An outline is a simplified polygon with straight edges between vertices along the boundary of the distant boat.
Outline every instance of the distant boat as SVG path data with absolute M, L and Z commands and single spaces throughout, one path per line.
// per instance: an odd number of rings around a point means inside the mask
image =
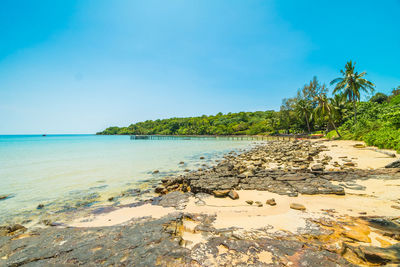
M 41 135 L 44 137 L 47 135 L 45 134 Z

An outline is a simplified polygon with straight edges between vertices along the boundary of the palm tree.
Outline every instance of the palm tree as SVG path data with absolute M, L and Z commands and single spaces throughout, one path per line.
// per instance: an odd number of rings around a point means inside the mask
M 334 91 L 333 89 L 333 94 L 340 92 L 347 97 L 348 100 L 353 103 L 354 115 L 354 125 L 357 121 L 357 117 L 356 102 L 360 100 L 360 96 L 361 92 L 373 92 L 375 85 L 371 82 L 362 77 L 366 76 L 366 72 L 359 73 L 355 71 L 355 63 L 353 64 L 350 60 L 345 66 L 345 70 L 340 70 L 340 73 L 344 76 L 335 79 L 330 82 L 331 85 L 336 84 Z
M 296 102 L 296 111 L 299 117 L 303 117 L 304 116 L 305 118 L 308 130 L 308 134 L 309 133 L 311 132 L 310 123 L 309 119 L 312 112 L 312 106 L 310 102 L 304 99 L 301 99 Z
M 340 124 L 343 119 L 344 115 L 347 111 L 346 98 L 344 95 L 340 94 L 335 94 L 333 98 L 330 99 L 330 102 L 335 112 L 334 113 L 334 118 L 336 123 Z
M 333 119 L 335 114 L 335 110 L 331 103 L 331 100 L 327 98 L 325 93 L 321 93 L 316 97 L 317 105 L 314 112 L 316 116 L 318 116 L 323 119 L 327 119 L 330 124 L 332 125 L 339 137 L 341 137 L 341 136 L 335 124 Z

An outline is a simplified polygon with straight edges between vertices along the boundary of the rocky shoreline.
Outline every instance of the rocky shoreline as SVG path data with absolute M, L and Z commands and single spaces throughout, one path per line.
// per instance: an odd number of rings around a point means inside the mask
M 277 266 L 397 266 L 400 262 L 400 216 L 378 216 L 365 213 L 354 216 L 338 216 L 336 211 L 328 206 L 323 211 L 324 217 L 311 217 L 306 219 L 306 224 L 295 232 L 283 231 L 272 231 L 267 222 L 263 228 L 245 229 L 238 227 L 221 228 L 214 226 L 218 216 L 185 210 L 192 199 L 196 208 L 205 205 L 210 196 L 238 201 L 254 209 L 264 209 L 283 205 L 271 197 L 262 201 L 241 198 L 243 190 L 265 191 L 292 199 L 290 208 L 301 214 L 310 207 L 295 202 L 302 195 L 314 195 L 317 202 L 320 195 L 344 197 L 352 190 L 363 192 L 365 188 L 357 181 L 375 179 L 394 181 L 400 179 L 399 168 L 388 168 L 372 170 L 358 169 L 356 160 L 345 157 L 339 162 L 323 154 L 329 149 L 324 142 L 296 141 L 272 141 L 241 154 L 231 153 L 210 169 L 191 172 L 175 177 L 164 177 L 154 191 L 160 196 L 128 205 L 130 207 L 148 205 L 170 208 L 175 211 L 160 218 L 142 217 L 132 219 L 122 224 L 105 227 L 68 227 L 56 225 L 42 229 L 28 229 L 20 224 L 0 227 L 0 266 L 44 266 L 53 264 L 64 266 L 86 265 L 123 266 L 207 266 L 230 265 Z M 371 244 L 371 233 L 378 236 L 375 240 L 381 240 L 379 245 Z

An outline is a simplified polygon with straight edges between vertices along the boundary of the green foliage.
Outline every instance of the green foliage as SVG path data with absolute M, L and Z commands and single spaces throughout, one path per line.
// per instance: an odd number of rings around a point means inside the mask
M 369 101 L 371 102 L 375 102 L 381 104 L 388 101 L 388 96 L 386 94 L 378 92 L 379 93 L 377 93 L 373 96 L 371 97 Z
M 369 132 L 363 139 L 368 145 L 371 145 L 386 149 L 394 149 L 399 152 L 400 152 L 400 130 L 386 126 L 385 126 L 373 131 Z
M 337 132 L 335 130 L 331 130 L 333 131 L 328 132 L 325 137 L 329 139 L 333 139 L 338 138 Z
M 208 116 L 181 118 L 175 118 L 159 120 L 154 121 L 150 120 L 133 124 L 127 127 L 117 128 L 119 127 L 111 127 L 97 134 L 109 135 L 122 134 L 129 135 L 133 134 L 142 135 L 160 134 L 163 135 L 242 135 L 251 134 L 251 135 L 272 133 L 276 131 L 279 126 L 279 122 L 276 111 L 258 111 L 256 112 L 249 112 L 229 113 L 225 115 L 219 113 L 214 116 Z
M 400 104 L 400 95 L 395 95 L 397 96 L 393 96 L 390 100 L 390 104 L 392 105 L 395 105 Z
M 151 120 L 132 124 L 127 127 L 110 127 L 97 134 L 112 135 L 151 135 L 155 134 L 166 135 L 244 135 L 302 133 L 308 132 L 321 133 L 328 132 L 326 137 L 359 140 L 364 140 L 367 144 L 385 148 L 395 149 L 400 152 L 400 86 L 392 90 L 392 94 L 388 96 L 382 93 L 376 93 L 368 102 L 359 102 L 361 92 L 373 91 L 374 84 L 364 79 L 365 73 L 356 73 L 354 65 L 351 61 L 346 64 L 345 69 L 341 71 L 342 77 L 333 80 L 330 84 L 337 84 L 333 93 L 340 92 L 331 98 L 327 98 L 327 88 L 319 83 L 316 77 L 299 89 L 295 98 L 284 98 L 279 111 L 264 111 L 231 113 L 225 114 L 219 113 L 215 115 L 194 117 Z

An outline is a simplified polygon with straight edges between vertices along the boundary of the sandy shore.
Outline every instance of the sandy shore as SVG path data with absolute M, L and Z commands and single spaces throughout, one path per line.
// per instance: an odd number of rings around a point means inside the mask
M 300 233 L 310 219 L 337 219 L 349 216 L 400 216 L 400 210 L 393 206 L 400 206 L 400 180 L 368 179 L 370 180 L 356 180 L 350 187 L 357 186 L 362 189 L 345 188 L 345 196 L 331 195 L 300 195 L 296 198 L 264 191 L 248 190 L 238 190 L 239 199 L 235 200 L 228 198 L 216 198 L 210 195 L 201 199 L 203 203 L 200 205 L 195 197 L 190 198 L 185 208 L 179 212 L 211 215 L 215 216 L 214 227 L 218 229 L 236 228 L 248 231 L 268 228 L 270 232 L 283 231 L 288 231 L 292 233 Z M 158 218 L 178 211 L 173 208 L 165 208 L 155 205 L 147 204 L 142 206 L 130 208 L 123 208 L 104 214 L 82 218 L 74 221 L 69 225 L 76 227 L 98 227 L 115 225 L 127 223 L 131 220 L 146 217 Z M 354 145 L 361 143 L 356 141 L 329 141 L 323 143 L 330 150 L 322 152 L 322 156 L 331 156 L 333 160 L 340 162 L 345 156 L 356 163 L 355 167 L 360 169 L 381 168 L 396 159 L 383 154 L 366 148 L 355 148 Z M 372 244 L 378 244 L 377 238 L 391 244 L 397 243 L 392 238 L 382 236 L 371 231 Z M 202 242 L 201 236 L 188 231 L 186 238 L 196 242 Z M 307 207 L 305 211 L 294 210 L 289 207 L 293 203 L 301 204 Z M 266 205 L 266 200 L 274 198 L 278 205 L 274 206 Z M 246 200 L 258 201 L 263 204 L 261 208 L 255 204 L 249 205 Z M 191 229 L 195 227 L 187 224 L 186 228 Z
M 383 153 L 372 150 L 375 147 L 355 148 L 354 145 L 359 144 L 365 145 L 365 143 L 361 141 L 343 140 L 324 141 L 324 144 L 330 149 L 320 154 L 330 156 L 335 161 L 342 164 L 344 159 L 350 159 L 351 161 L 356 163 L 356 168 L 361 169 L 376 169 L 385 167 L 388 164 L 399 158 L 400 156 L 396 151 L 390 150 L 381 150 L 395 155 L 395 157 L 391 157 Z M 336 167 L 329 165 L 326 167 L 334 169 Z

